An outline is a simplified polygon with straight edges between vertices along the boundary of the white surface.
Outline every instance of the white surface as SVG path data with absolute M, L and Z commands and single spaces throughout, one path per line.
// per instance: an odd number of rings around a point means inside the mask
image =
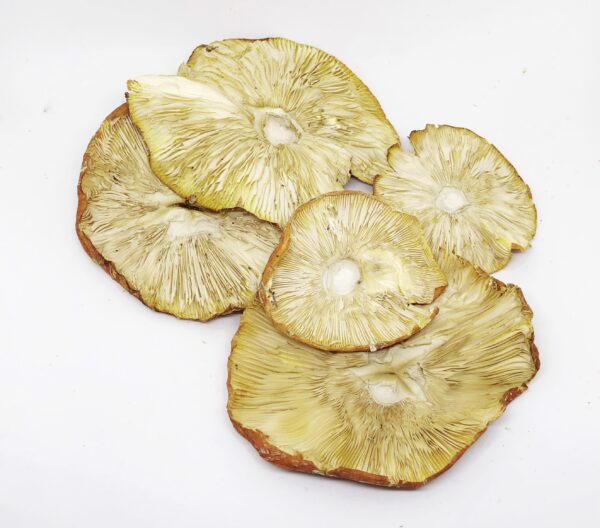
M 328 267 L 323 274 L 322 283 L 324 290 L 333 295 L 339 296 L 343 296 L 352 292 L 359 283 L 361 276 L 359 265 L 351 259 L 342 259 L 335 262 Z
M 2 240 L 0 307 L 0 525 L 4 527 L 302 527 L 306 526 L 457 527 L 595 527 L 600 515 L 600 347 L 598 343 L 598 197 L 600 193 L 600 60 L 599 3 L 578 1 L 450 2 L 281 1 L 265 2 L 188 1 L 16 2 L 0 1 L 0 231 Z M 430 122 L 467 126 L 497 144 L 531 186 L 539 212 L 539 231 L 531 250 L 515 257 L 499 278 L 521 284 L 533 309 L 542 368 L 530 388 L 450 471 L 418 492 L 392 491 L 283 471 L 265 463 L 233 429 L 226 416 L 226 359 L 239 316 L 231 316 L 203 325 L 153 313 L 111 280 L 81 249 L 75 235 L 76 184 L 83 149 L 105 115 L 122 102 L 127 78 L 146 73 L 174 73 L 196 44 L 233 36 L 258 37 L 278 34 L 321 47 L 342 59 L 370 86 L 402 136 Z

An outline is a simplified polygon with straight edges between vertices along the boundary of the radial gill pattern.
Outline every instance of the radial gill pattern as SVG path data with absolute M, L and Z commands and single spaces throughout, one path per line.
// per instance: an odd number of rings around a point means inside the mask
M 279 237 L 280 230 L 242 210 L 218 213 L 199 210 L 170 190 L 152 173 L 143 139 L 128 115 L 127 105 L 122 105 L 106 119 L 88 146 L 84 159 L 79 188 L 79 205 L 77 217 L 77 231 L 83 246 L 93 259 L 104 267 L 110 274 L 151 308 L 184 318 L 206 320 L 220 314 L 245 307 L 255 296 L 260 275 Z
M 351 174 L 369 182 L 386 167 L 387 149 L 397 141 L 396 133 L 385 117 L 377 101 L 364 84 L 340 61 L 318 49 L 288 40 L 277 38 L 257 41 L 232 39 L 198 47 L 177 76 L 145 76 L 129 82 L 128 99 L 134 121 L 141 131 L 150 150 L 152 167 L 159 178 L 182 197 L 195 197 L 198 204 L 213 209 L 241 207 L 266 220 L 284 225 L 298 205 L 316 196 L 342 188 Z
M 434 259 L 418 222 L 414 217 L 397 211 L 370 195 L 360 192 L 342 191 L 317 198 L 299 207 L 285 229 L 278 247 L 270 259 L 263 274 L 259 294 L 267 313 L 277 328 L 291 337 L 321 349 L 333 351 L 375 350 L 406 339 L 429 323 L 438 311 L 431 303 L 444 289 L 446 280 Z
M 413 132 L 410 137 L 415 153 L 402 152 L 398 146 L 390 149 L 389 160 L 392 170 L 378 177 L 374 185 L 374 194 L 398 209 L 413 215 L 420 220 L 430 245 L 435 252 L 439 249 L 455 252 L 489 273 L 499 270 L 507 264 L 514 249 L 523 250 L 529 247 L 536 230 L 536 212 L 529 189 L 514 168 L 498 150 L 483 138 L 464 128 L 428 125 L 424 130 Z
M 277 331 L 258 303 L 244 311 L 229 361 L 229 414 L 237 430 L 251 442 L 262 457 L 282 467 L 393 487 L 417 487 L 427 482 L 451 466 L 494 420 L 502 414 L 507 404 L 525 389 L 539 367 L 537 352 L 533 344 L 532 313 L 518 287 L 503 284 L 455 256 L 441 255 L 441 266 L 449 281 L 447 290 L 435 301 L 441 312 L 425 329 L 403 343 L 374 353 L 362 352 L 331 354 L 294 341 Z

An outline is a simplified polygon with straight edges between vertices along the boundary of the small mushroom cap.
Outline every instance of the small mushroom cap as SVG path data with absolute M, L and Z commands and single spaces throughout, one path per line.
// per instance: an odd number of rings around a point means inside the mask
M 315 48 L 284 39 L 275 38 L 257 41 L 233 39 L 198 47 L 177 76 L 145 76 L 129 82 L 128 100 L 134 121 L 140 129 L 149 148 L 152 168 L 159 178 L 182 197 L 196 197 L 198 204 L 214 210 L 241 207 L 265 220 L 284 225 L 297 206 L 316 196 L 343 188 L 351 173 L 369 183 L 387 166 L 387 149 L 399 140 L 377 101 L 367 88 L 348 68 L 335 58 Z
M 434 252 L 439 248 L 456 253 L 489 273 L 502 269 L 511 258 L 512 250 L 523 250 L 529 247 L 536 230 L 536 211 L 529 188 L 504 156 L 491 144 L 470 130 L 448 126 L 427 125 L 426 129 L 412 132 L 410 138 L 415 154 L 404 152 L 397 146 L 391 148 L 388 157 L 392 170 L 380 175 L 374 184 L 374 194 L 396 208 L 417 217 Z
M 264 271 L 259 292 L 267 313 L 278 329 L 295 339 L 324 350 L 337 351 L 375 350 L 406 339 L 429 323 L 438 311 L 431 303 L 444 289 L 447 281 L 434 259 L 417 220 L 412 216 L 398 212 L 373 196 L 361 192 L 341 191 L 314 199 L 298 208 L 284 230 L 278 247 L 271 257 Z
M 199 210 L 170 190 L 152 173 L 143 139 L 130 118 L 126 104 L 107 117 L 90 143 L 85 154 L 78 191 L 77 232 L 84 249 L 114 278 L 151 308 L 182 318 L 204 320 L 245 307 L 255 296 L 260 275 L 280 235 L 279 229 L 243 211 L 232 211 L 220 213 Z
M 411 488 L 420 486 L 447 470 L 505 409 L 508 403 L 524 390 L 539 368 L 538 352 L 533 344 L 532 313 L 518 287 L 504 284 L 473 267 L 470 263 L 452 255 L 441 255 L 440 266 L 448 278 L 448 287 L 434 303 L 440 308 L 439 315 L 423 330 L 403 343 L 374 353 L 362 352 L 331 354 L 294 341 L 277 331 L 257 302 L 242 314 L 240 327 L 233 341 L 229 364 L 229 414 L 236 429 L 252 443 L 262 457 L 281 467 L 391 487 Z

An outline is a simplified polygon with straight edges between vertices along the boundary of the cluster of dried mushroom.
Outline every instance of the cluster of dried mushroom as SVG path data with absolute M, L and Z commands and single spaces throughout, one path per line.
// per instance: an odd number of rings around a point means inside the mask
M 281 467 L 393 487 L 417 487 L 449 468 L 534 377 L 540 363 L 533 342 L 532 313 L 518 287 L 502 283 L 489 275 L 507 264 L 513 249 L 525 250 L 535 234 L 536 214 L 529 189 L 503 155 L 483 138 L 466 129 L 431 125 L 410 135 L 414 152 L 403 151 L 396 133 L 368 88 L 341 62 L 316 48 L 277 38 L 256 41 L 232 39 L 198 47 L 175 76 L 145 76 L 128 82 L 127 102 L 106 118 L 85 152 L 78 192 L 77 233 L 87 253 L 114 278 L 151 308 L 183 318 L 203 321 L 245 308 L 229 359 L 229 414 L 236 429 L 253 444 L 262 457 Z M 342 190 L 351 175 L 373 185 L 374 195 Z

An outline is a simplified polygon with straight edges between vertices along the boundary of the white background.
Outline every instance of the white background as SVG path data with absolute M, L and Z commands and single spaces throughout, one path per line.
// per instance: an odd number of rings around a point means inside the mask
M 300 0 L 293 2 L 106 0 L 95 4 L 82 1 L 0 2 L 0 527 L 230 527 L 371 526 L 397 528 L 442 527 L 596 527 L 600 513 L 600 347 L 598 343 L 598 287 L 600 176 L 600 3 L 579 1 L 401 2 Z M 286 36 L 325 49 L 347 63 L 371 88 L 402 137 L 429 122 L 467 126 L 496 144 L 531 186 L 539 213 L 538 233 L 532 249 L 515 257 L 499 277 L 521 285 L 533 309 L 542 369 L 530 387 L 448 473 L 417 492 L 395 491 L 283 471 L 268 464 L 232 428 L 226 414 L 226 359 L 239 316 L 233 315 L 204 325 L 154 313 L 126 292 L 87 257 L 75 237 L 76 184 L 84 147 L 106 114 L 123 101 L 126 79 L 145 73 L 173 73 L 196 45 L 228 37 L 260 37 Z

